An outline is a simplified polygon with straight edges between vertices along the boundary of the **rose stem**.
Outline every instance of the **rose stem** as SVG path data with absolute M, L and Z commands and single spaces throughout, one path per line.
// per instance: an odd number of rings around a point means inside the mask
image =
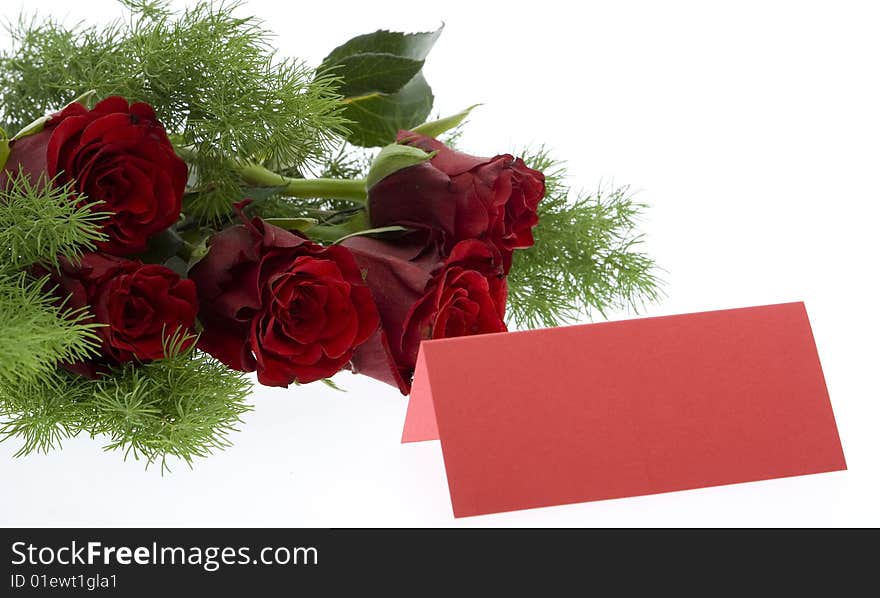
M 336 179 L 324 178 L 306 179 L 285 177 L 258 165 L 248 164 L 240 167 L 239 172 L 243 180 L 249 184 L 258 186 L 283 187 L 280 191 L 281 195 L 306 198 L 344 199 L 360 202 L 365 202 L 367 197 L 366 184 L 363 179 Z
M 367 198 L 366 183 L 364 179 L 332 179 L 326 178 L 306 179 L 286 177 L 253 163 L 239 163 L 229 159 L 229 165 L 237 170 L 244 181 L 252 185 L 264 187 L 285 187 L 279 191 L 282 195 L 307 198 L 341 199 L 365 203 Z M 197 152 L 191 148 L 178 146 L 174 150 L 184 160 L 191 163 L 197 161 L 198 157 Z

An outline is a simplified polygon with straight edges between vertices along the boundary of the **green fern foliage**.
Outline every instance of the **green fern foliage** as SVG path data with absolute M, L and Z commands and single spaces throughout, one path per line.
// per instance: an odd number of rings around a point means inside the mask
M 646 206 L 634 201 L 626 187 L 598 191 L 591 195 L 576 194 L 567 183 L 565 167 L 542 149 L 527 151 L 524 157 L 529 166 L 546 173 L 546 196 L 539 205 L 539 224 L 534 228 L 535 245 L 527 249 L 515 251 L 509 279 L 509 315 L 514 324 L 531 328 L 569 323 L 596 312 L 601 315 L 613 309 L 638 309 L 645 304 L 659 299 L 661 283 L 655 262 L 639 248 L 644 238 L 637 232 L 638 220 Z
M 122 450 L 125 456 L 144 460 L 147 466 L 158 464 L 164 473 L 175 459 L 191 465 L 196 458 L 204 457 L 229 445 L 228 437 L 251 407 L 245 401 L 252 387 L 246 375 L 231 370 L 204 353 L 190 349 L 183 350 L 182 338 L 167 342 L 167 358 L 144 364 L 127 363 L 94 381 L 59 370 L 17 386 L 0 379 L 0 438 L 18 438 L 22 443 L 18 456 L 58 448 L 63 440 L 83 433 L 106 440 L 106 450 Z
M 37 380 L 53 372 L 58 363 L 82 360 L 94 355 L 97 341 L 94 331 L 97 325 L 85 323 L 89 315 L 82 310 L 70 310 L 45 290 L 52 288 L 46 278 L 32 280 L 25 273 L 0 275 L 0 381 L 13 387 L 24 382 Z
M 56 188 L 44 175 L 33 181 L 27 176 L 14 176 L 5 189 L 0 189 L 0 268 L 16 270 L 40 261 L 55 265 L 59 256 L 74 260 L 85 251 L 93 250 L 96 242 L 104 239 L 105 235 L 100 231 L 101 222 L 105 215 L 99 211 L 97 205 L 87 203 L 84 197 L 73 193 L 69 185 Z
M 240 198 L 235 172 L 225 165 L 230 155 L 258 162 L 274 169 L 315 166 L 344 130 L 341 99 L 335 92 L 337 81 L 332 75 L 318 76 L 301 61 L 277 58 L 272 47 L 272 35 L 257 18 L 237 16 L 238 4 L 202 1 L 176 15 L 165 2 L 128 2 L 130 17 L 106 27 L 67 26 L 56 20 L 23 18 L 8 30 L 14 48 L 0 56 L 0 125 L 11 133 L 47 112 L 58 108 L 87 90 L 95 89 L 97 99 L 114 94 L 152 104 L 177 145 L 193 149 L 194 192 L 189 195 L 188 213 L 214 223 L 231 213 L 231 203 Z

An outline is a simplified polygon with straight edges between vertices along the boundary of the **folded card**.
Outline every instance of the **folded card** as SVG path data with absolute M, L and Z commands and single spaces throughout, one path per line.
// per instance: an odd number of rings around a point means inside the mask
M 648 494 L 847 469 L 811 329 L 803 303 L 786 304 L 427 341 L 422 343 L 402 441 L 441 440 L 454 514 L 458 517 L 553 505 Z

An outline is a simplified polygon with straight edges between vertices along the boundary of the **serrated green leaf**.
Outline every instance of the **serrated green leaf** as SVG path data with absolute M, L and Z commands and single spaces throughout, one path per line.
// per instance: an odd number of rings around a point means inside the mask
M 433 106 L 433 95 L 421 72 L 421 67 L 427 55 L 442 32 L 443 26 L 436 31 L 410 34 L 382 30 L 353 38 L 331 52 L 317 70 L 318 74 L 329 71 L 342 79 L 340 91 L 346 98 L 344 116 L 352 121 L 348 138 L 351 143 L 366 147 L 383 146 L 393 142 L 399 129 L 411 128 L 424 122 Z
M 387 145 L 395 141 L 398 130 L 412 128 L 424 122 L 430 113 L 433 106 L 433 94 L 422 73 L 418 73 L 396 94 L 372 94 L 347 100 L 344 116 L 352 122 L 347 125 L 350 131 L 348 138 L 351 143 L 363 147 L 377 147 Z
M 373 33 L 358 36 L 333 50 L 324 60 L 322 64 L 318 69 L 319 73 L 345 61 L 347 57 L 365 53 L 385 53 L 416 60 L 424 60 L 443 30 L 443 25 L 435 31 L 409 34 L 384 30 L 379 30 Z
M 389 175 L 402 169 L 422 163 L 432 158 L 437 152 L 428 153 L 416 147 L 396 143 L 385 146 L 374 159 L 366 180 L 367 190 Z
M 397 92 L 418 73 L 424 64 L 424 60 L 416 60 L 387 53 L 364 53 L 347 57 L 344 63 L 334 68 L 334 74 L 343 80 L 337 92 L 347 98 L 355 97 L 375 92 L 390 94 Z

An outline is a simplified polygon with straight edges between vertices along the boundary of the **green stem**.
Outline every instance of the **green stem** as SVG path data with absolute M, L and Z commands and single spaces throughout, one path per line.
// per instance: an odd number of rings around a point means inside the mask
M 282 187 L 281 194 L 294 197 L 309 198 L 344 199 L 364 203 L 367 198 L 366 182 L 361 179 L 331 179 L 327 178 L 305 179 L 285 177 L 258 165 L 248 164 L 239 168 L 239 173 L 244 181 L 252 185 L 268 187 Z
M 285 177 L 257 164 L 249 163 L 238 163 L 233 160 L 228 160 L 230 167 L 236 170 L 244 181 L 251 185 L 263 187 L 285 187 L 279 192 L 285 196 L 307 198 L 341 199 L 365 203 L 367 198 L 366 182 L 362 179 L 332 179 L 326 178 L 306 179 Z M 187 162 L 196 162 L 198 158 L 197 152 L 190 147 L 176 146 L 175 149 L 178 155 Z

